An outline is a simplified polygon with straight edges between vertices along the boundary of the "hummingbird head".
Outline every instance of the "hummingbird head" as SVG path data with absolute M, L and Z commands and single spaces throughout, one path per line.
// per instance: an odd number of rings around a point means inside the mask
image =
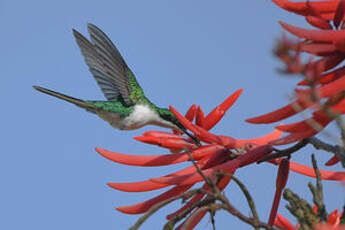
M 168 109 L 159 109 L 159 111 L 158 112 L 160 117 L 165 120 L 171 123 L 179 129 L 184 132 L 186 131 L 185 127 L 181 124 L 171 111 Z
M 160 109 L 160 111 L 158 112 L 161 118 L 171 123 L 175 126 L 181 131 L 187 135 L 199 146 L 201 146 L 199 139 L 188 132 L 187 130 L 179 121 L 170 110 L 166 109 Z

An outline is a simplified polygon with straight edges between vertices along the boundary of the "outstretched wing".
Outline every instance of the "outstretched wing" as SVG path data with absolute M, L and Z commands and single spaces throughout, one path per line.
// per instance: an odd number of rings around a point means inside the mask
M 93 75 L 104 94 L 107 99 L 111 101 L 118 101 L 121 97 L 127 106 L 134 104 L 130 97 L 131 89 L 129 79 L 129 75 L 131 72 L 118 50 L 108 37 L 98 28 L 92 24 L 88 24 L 88 30 L 90 34 L 91 42 L 76 30 L 73 30 L 74 36 L 84 58 L 86 63 L 89 67 L 90 71 Z

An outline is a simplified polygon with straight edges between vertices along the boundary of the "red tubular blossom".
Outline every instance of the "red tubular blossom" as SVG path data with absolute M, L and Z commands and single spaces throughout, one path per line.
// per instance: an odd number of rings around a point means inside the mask
M 280 130 L 276 129 L 264 136 L 260 137 L 257 138 L 240 140 L 238 139 L 235 140 L 236 145 L 236 148 L 240 148 L 244 146 L 245 144 L 250 143 L 256 145 L 266 145 L 271 142 L 280 138 L 282 134 L 282 133 Z
M 165 138 L 165 137 L 168 138 L 181 138 L 181 136 L 176 134 L 162 131 L 148 131 L 142 134 L 144 136 L 156 137 Z
M 230 96 L 223 102 L 212 110 L 206 117 L 205 120 L 204 129 L 209 130 L 213 128 L 225 114 L 228 109 L 233 105 L 241 94 L 243 90 L 244 89 L 240 89 L 238 90 Z
M 214 172 L 219 171 L 223 171 L 227 173 L 232 174 L 237 170 L 237 168 L 245 166 L 253 163 L 261 159 L 265 156 L 272 152 L 273 150 L 272 146 L 268 145 L 264 145 L 266 146 L 261 146 L 257 147 L 250 151 L 245 154 L 241 155 L 235 159 L 218 165 L 209 169 L 203 170 L 204 176 L 211 176 Z M 192 173 L 192 174 L 173 177 L 167 177 L 153 178 L 152 181 L 158 183 L 169 184 L 173 185 L 176 184 L 183 185 L 190 184 L 202 181 L 203 179 L 199 173 Z M 215 158 L 223 158 L 219 156 Z
M 303 175 L 310 177 L 316 178 L 316 176 L 313 168 L 303 165 L 297 163 L 292 161 L 290 161 L 290 170 Z M 338 172 L 334 171 L 324 170 L 319 169 L 321 177 L 321 179 L 326 180 L 344 181 L 345 179 L 345 172 Z M 269 163 L 275 164 L 279 164 L 280 162 L 281 161 L 273 162 L 273 161 Z
M 204 122 L 205 118 L 204 113 L 200 106 L 197 107 L 196 118 L 196 125 L 201 126 L 199 127 L 204 127 Z
M 335 53 L 337 51 L 337 47 L 333 44 L 323 43 L 307 43 L 303 42 L 302 44 L 299 44 L 295 47 L 291 47 L 295 49 L 294 50 L 302 52 L 306 52 L 313 55 L 320 56 L 328 56 Z
M 191 131 L 201 140 L 207 143 L 214 144 L 222 144 L 220 139 L 215 135 L 211 133 L 200 127 L 193 124 L 189 121 L 183 116 L 175 109 L 171 106 L 169 108 L 179 121 L 181 122 L 183 126 Z
M 312 130 L 319 131 L 318 129 L 322 128 L 329 124 L 332 120 L 331 118 L 327 118 L 329 117 L 321 110 L 322 111 L 318 111 L 318 113 L 314 113 L 314 117 L 298 122 L 286 125 L 280 125 L 275 127 L 280 130 L 282 130 L 281 131 L 294 133 L 299 132 L 305 132 L 309 130 Z
M 213 172 L 217 170 L 222 170 L 220 169 L 225 168 L 225 164 L 229 163 L 230 167 L 228 167 L 228 173 L 233 173 L 238 167 L 238 161 L 230 161 L 226 163 L 223 163 L 228 153 L 226 152 L 219 152 L 215 154 L 208 160 L 207 167 L 203 167 L 206 169 L 202 170 L 205 176 L 212 176 Z M 167 177 L 167 176 L 156 178 L 152 178 L 151 181 L 157 183 L 168 184 L 173 185 L 177 184 L 181 185 L 192 184 L 202 181 L 203 179 L 199 173 L 195 171 L 195 172 L 187 174 L 175 176 L 171 176 Z
M 272 0 L 275 4 L 284 9 L 291 12 L 305 16 L 312 15 L 324 15 L 328 13 L 333 13 L 334 15 L 334 12 L 338 4 L 338 1 L 319 1 L 313 2 L 309 1 L 305 2 L 292 2 L 288 0 Z
M 103 156 L 108 159 L 115 162 L 122 164 L 137 166 L 160 166 L 174 164 L 182 162 L 189 160 L 188 155 L 185 153 L 180 153 L 164 155 L 132 155 L 124 154 L 113 152 L 108 151 L 100 148 L 96 148 L 96 151 Z
M 337 155 L 334 155 L 333 157 L 328 160 L 325 164 L 326 166 L 330 166 L 334 165 L 340 161 Z
M 317 61 L 311 64 L 313 64 L 316 68 L 317 66 L 317 70 L 323 72 L 323 71 L 327 71 L 334 68 L 341 63 L 344 59 L 345 58 L 343 53 L 342 53 L 338 51 L 333 53 L 328 56 L 324 57 Z
M 313 129 L 310 129 L 304 132 L 292 133 L 282 138 L 272 142 L 269 144 L 276 145 L 285 145 L 290 144 L 303 139 L 314 135 L 318 133 L 318 131 Z
M 275 220 L 274 225 L 275 226 L 282 230 L 297 230 L 298 228 L 294 226 L 283 216 L 279 214 L 277 214 L 277 216 Z
M 289 173 L 289 160 L 287 159 L 283 159 L 280 163 L 277 176 L 276 183 L 276 190 L 274 198 L 268 223 L 272 227 L 276 218 L 277 212 L 279 205 L 281 197 L 282 192 L 287 182 L 288 177 Z
M 218 137 L 222 143 L 222 145 L 228 149 L 232 149 L 236 147 L 236 141 L 237 143 L 236 139 L 232 138 L 233 137 L 223 136 L 219 135 Z
M 294 115 L 303 110 L 311 106 L 313 104 L 309 103 L 308 103 L 298 98 L 296 100 L 289 104 L 279 109 L 269 113 L 256 117 L 248 119 L 245 120 L 250 123 L 260 124 L 264 124 L 271 123 L 283 120 L 284 119 Z
M 316 81 L 316 83 L 325 84 L 329 83 L 341 77 L 345 74 L 345 66 L 338 68 L 330 72 L 322 74 L 319 79 L 312 79 Z M 302 81 L 297 84 L 303 86 L 309 85 L 307 80 L 302 80 Z
M 164 148 L 175 149 L 192 149 L 196 148 L 196 145 L 193 143 L 191 143 L 184 138 L 183 137 L 171 138 L 164 138 L 148 136 L 140 136 L 138 137 L 134 137 L 135 140 L 143 142 L 148 144 L 152 144 L 157 145 Z
M 343 0 L 339 0 L 338 3 L 337 8 L 336 8 L 334 17 L 333 21 L 336 28 L 338 28 L 343 20 L 344 19 L 345 9 L 345 1 Z
M 345 87 L 345 75 L 343 75 L 343 76 L 335 80 L 316 89 L 316 93 L 317 93 L 319 97 L 324 98 L 333 96 L 337 95 L 343 91 L 344 91 Z M 300 96 L 306 96 L 310 97 L 311 93 L 312 93 L 312 89 L 295 89 L 296 93 Z
M 124 183 L 108 183 L 107 185 L 112 188 L 120 191 L 129 192 L 142 192 L 151 191 L 168 187 L 168 185 L 161 184 L 155 183 L 149 180 L 145 180 L 145 181 L 136 182 Z
M 196 113 L 197 109 L 195 104 L 193 104 L 189 109 L 186 114 L 185 116 L 187 120 L 188 120 L 192 122 L 194 120 Z
M 298 37 L 318 42 L 327 42 L 332 43 L 345 38 L 345 31 L 343 30 L 322 30 L 306 29 L 294 26 L 288 24 L 283 22 L 279 22 L 284 29 L 288 31 L 292 34 Z
M 320 17 L 312 16 L 306 16 L 306 21 L 311 25 L 318 28 L 326 30 L 331 30 L 332 28 L 332 27 L 329 22 L 329 21 L 324 19 Z
M 339 219 L 340 215 L 338 213 L 338 209 L 335 210 L 329 214 L 328 219 L 328 223 L 332 225 L 338 225 L 340 221 L 340 217 Z
M 185 192 L 193 186 L 193 184 L 189 184 L 191 185 L 180 186 L 176 186 L 166 192 L 165 192 L 158 196 L 143 202 L 134 205 L 117 207 L 116 209 L 121 212 L 128 214 L 139 214 L 143 213 L 147 211 L 152 207 L 157 204 L 172 197 L 177 196 L 184 193 Z

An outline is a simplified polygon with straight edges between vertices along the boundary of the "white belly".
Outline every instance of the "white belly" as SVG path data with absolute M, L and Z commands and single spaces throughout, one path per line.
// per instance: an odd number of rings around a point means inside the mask
M 118 114 L 112 112 L 108 112 L 102 111 L 97 114 L 104 120 L 110 123 L 111 126 L 117 129 L 124 130 L 130 130 L 137 129 L 149 124 L 156 125 L 168 128 L 177 128 L 176 126 L 169 122 L 161 118 L 153 109 L 146 105 L 139 104 L 134 106 L 132 113 L 128 117 L 123 118 Z

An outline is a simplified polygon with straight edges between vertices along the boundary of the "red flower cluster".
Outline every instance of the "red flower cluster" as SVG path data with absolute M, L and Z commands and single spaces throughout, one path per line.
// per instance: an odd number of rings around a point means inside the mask
M 330 123 L 334 119 L 336 115 L 345 113 L 345 101 L 344 97 L 345 83 L 345 66 L 338 66 L 345 58 L 345 26 L 344 22 L 345 8 L 345 0 L 325 1 L 318 1 L 292 2 L 288 0 L 272 0 L 275 4 L 284 9 L 297 14 L 304 16 L 309 24 L 317 29 L 306 29 L 293 26 L 280 21 L 281 26 L 287 31 L 304 40 L 296 42 L 292 42 L 284 39 L 277 52 L 277 56 L 287 65 L 286 73 L 301 73 L 307 77 L 297 85 L 310 87 L 306 89 L 296 89 L 296 99 L 291 103 L 273 112 L 246 120 L 251 123 L 270 123 L 279 121 L 294 115 L 309 108 L 314 110 L 310 118 L 296 123 L 278 126 L 275 128 L 290 134 L 275 142 L 274 144 L 279 145 L 288 144 L 315 135 Z M 298 55 L 303 52 L 311 55 L 310 61 L 304 65 Z M 296 55 L 292 56 L 290 51 L 295 51 Z M 333 20 L 333 25 L 329 22 Z
M 337 209 L 336 209 L 328 215 L 328 219 L 327 223 L 324 223 L 316 225 L 313 229 L 314 230 L 345 230 L 345 226 L 344 224 L 340 224 L 340 219 L 342 215 L 342 213 L 338 214 L 339 210 Z M 285 217 L 279 214 L 278 214 L 274 224 L 277 227 L 281 230 L 298 230 L 300 227 L 300 223 L 295 226 L 288 221 Z M 314 206 L 314 211 L 316 215 L 317 213 L 317 208 L 318 207 Z
M 242 90 L 238 90 L 213 110 L 206 117 L 201 108 L 192 105 L 184 117 L 172 107 L 169 107 L 179 121 L 198 138 L 202 142 L 207 144 L 200 146 L 190 139 L 177 132 L 172 133 L 159 131 L 148 131 L 141 136 L 133 138 L 139 141 L 169 149 L 173 153 L 162 155 L 130 155 L 112 152 L 99 148 L 95 148 L 102 156 L 117 163 L 135 166 L 149 166 L 149 167 L 175 164 L 193 159 L 198 168 L 202 170 L 203 175 L 212 179 L 221 192 L 231 180 L 229 176 L 218 177 L 217 172 L 233 174 L 240 168 L 256 162 L 274 150 L 269 143 L 280 138 L 282 133 L 281 131 L 275 130 L 267 135 L 262 137 L 252 139 L 240 140 L 232 137 L 212 134 L 208 131 L 216 125 L 241 94 Z M 186 192 L 195 184 L 203 181 L 203 178 L 194 165 L 179 171 L 160 177 L 138 182 L 126 183 L 109 183 L 108 185 L 115 189 L 127 192 L 139 192 L 150 191 L 172 186 L 172 188 L 160 195 L 135 205 L 125 206 L 116 208 L 119 211 L 128 214 L 138 214 L 146 212 L 155 205 Z M 270 163 L 280 165 L 277 180 L 277 190 L 272 209 L 270 220 L 271 224 L 273 225 L 279 203 L 281 192 L 285 185 L 289 169 L 296 172 L 315 177 L 314 169 L 285 160 L 278 159 Z M 193 196 L 184 206 L 175 212 L 167 216 L 169 220 L 175 217 L 194 204 L 207 196 L 205 193 L 198 193 Z M 196 208 L 191 216 L 192 220 L 186 220 L 181 226 L 188 221 L 190 230 L 203 218 L 207 211 Z M 322 179 L 335 180 L 345 180 L 345 173 L 320 170 Z M 206 182 L 202 187 L 206 191 L 212 191 Z M 195 118 L 195 124 L 192 122 Z

